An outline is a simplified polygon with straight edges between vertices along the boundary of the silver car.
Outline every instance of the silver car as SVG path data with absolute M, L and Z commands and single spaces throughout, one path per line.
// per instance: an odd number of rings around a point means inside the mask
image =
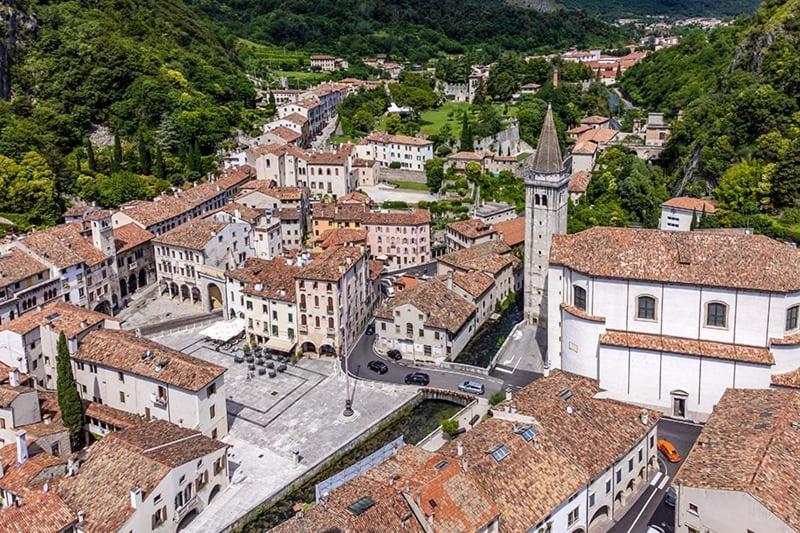
M 458 387 L 459 391 L 472 394 L 479 395 L 483 395 L 485 391 L 483 384 L 479 382 L 470 380 L 467 380 L 459 383 Z

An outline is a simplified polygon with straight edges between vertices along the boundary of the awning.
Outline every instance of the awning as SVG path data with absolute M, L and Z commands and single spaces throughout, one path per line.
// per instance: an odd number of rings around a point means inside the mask
M 268 349 L 277 351 L 287 353 L 291 352 L 296 344 L 296 340 L 289 340 L 272 337 L 262 346 Z
M 226 342 L 232 339 L 244 331 L 245 323 L 244 319 L 233 319 L 235 320 L 217 322 L 199 332 L 201 335 L 210 339 Z

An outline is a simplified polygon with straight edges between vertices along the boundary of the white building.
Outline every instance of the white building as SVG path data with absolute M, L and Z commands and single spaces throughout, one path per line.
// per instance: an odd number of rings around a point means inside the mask
M 9 322 L 24 313 L 58 298 L 61 294 L 61 280 L 51 276 L 51 270 L 48 266 L 25 253 L 22 249 L 12 248 L 7 251 L 0 253 L 0 325 Z
M 56 360 L 58 339 L 61 333 L 65 334 L 70 353 L 75 353 L 82 339 L 91 331 L 102 328 L 120 329 L 120 322 L 107 315 L 92 311 L 61 301 L 57 301 L 0 326 L 0 362 L 34 379 L 38 388 L 56 390 Z
M 661 204 L 661 215 L 659 227 L 661 230 L 682 231 L 690 231 L 695 217 L 698 221 L 705 215 L 715 214 L 716 210 L 714 204 L 706 200 L 689 197 L 677 197 L 672 198 Z
M 61 479 L 52 491 L 78 518 L 77 531 L 101 531 L 127 533 L 140 533 L 153 531 L 174 533 L 182 529 L 192 516 L 203 511 L 214 498 L 228 487 L 230 475 L 227 458 L 228 445 L 191 429 L 181 428 L 164 421 L 154 420 L 109 435 L 90 447 L 86 458 L 74 474 Z M 54 508 L 46 506 L 37 510 L 42 514 L 52 514 Z M 57 529 L 42 529 L 42 531 L 57 531 Z
M 433 279 L 413 287 L 402 290 L 395 297 L 388 300 L 375 313 L 375 346 L 378 351 L 385 353 L 389 350 L 399 350 L 403 358 L 416 362 L 433 363 L 437 364 L 454 359 L 466 345 L 475 330 L 475 306 L 441 281 Z
M 722 397 L 683 464 L 673 484 L 677 491 L 674 531 L 681 533 L 713 531 L 763 531 L 789 533 L 800 530 L 800 508 L 798 504 L 797 481 L 800 477 L 800 442 L 797 437 L 800 414 L 800 390 L 740 390 L 728 389 Z
M 554 319 L 548 325 L 548 358 L 551 366 L 595 378 L 611 398 L 664 410 L 674 416 L 704 420 L 727 388 L 768 388 L 775 377 L 800 368 L 800 251 L 763 236 L 725 233 L 687 232 L 597 227 L 572 235 L 554 238 L 548 275 L 548 311 Z
M 356 148 L 357 156 L 362 159 L 378 161 L 382 167 L 388 167 L 393 163 L 399 164 L 401 169 L 424 172 L 425 162 L 433 158 L 433 141 L 402 135 L 396 135 L 380 132 L 371 132 Z
M 196 430 L 213 438 L 223 438 L 227 433 L 227 416 L 224 389 L 224 368 L 177 351 L 127 331 L 102 329 L 93 331 L 84 338 L 73 358 L 73 371 L 81 398 L 131 413 L 168 421 L 185 428 Z

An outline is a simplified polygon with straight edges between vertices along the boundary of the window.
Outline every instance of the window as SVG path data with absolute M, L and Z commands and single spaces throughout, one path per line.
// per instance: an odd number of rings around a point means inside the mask
M 707 304 L 706 326 L 725 328 L 727 324 L 726 316 L 727 312 L 727 307 L 724 303 L 714 302 Z
M 578 521 L 579 517 L 579 507 L 577 507 L 568 513 L 568 527 L 572 526 L 574 524 Z
M 787 310 L 786 317 L 786 331 L 790 331 L 798 328 L 798 315 L 800 311 L 800 306 L 796 305 L 791 307 Z
M 156 529 L 166 521 L 167 513 L 166 506 L 165 506 L 156 511 L 152 516 L 151 523 L 152 529 Z
M 124 376 L 123 372 L 119 371 L 118 372 L 118 379 L 119 381 L 124 383 Z
M 617 483 L 620 483 L 622 478 L 622 471 L 620 470 L 619 469 L 616 473 L 616 479 Z
M 119 391 L 119 399 L 120 403 L 125 403 L 125 395 L 124 391 Z
M 211 405 L 209 409 L 209 415 L 212 420 L 215 418 L 215 405 Z
M 612 481 L 610 480 L 609 479 L 606 483 L 606 494 L 607 494 L 611 493 L 612 485 Z
M 643 459 L 643 449 L 640 448 L 638 451 L 638 460 L 640 463 Z
M 692 504 L 694 503 L 689 503 L 688 507 L 689 513 L 691 513 L 697 515 L 699 514 L 699 510 L 697 506 L 698 505 Z
M 216 385 L 217 384 L 213 383 L 211 385 L 207 387 L 207 396 L 209 396 L 209 397 L 216 393 Z
M 586 290 L 583 288 L 578 286 L 574 286 L 573 305 L 577 308 L 584 311 L 586 310 Z
M 630 458 L 628 462 L 628 469 L 630 473 L 633 470 L 634 462 L 633 458 Z
M 647 320 L 655 320 L 655 313 L 656 299 L 650 296 L 638 296 L 637 317 L 638 319 Z

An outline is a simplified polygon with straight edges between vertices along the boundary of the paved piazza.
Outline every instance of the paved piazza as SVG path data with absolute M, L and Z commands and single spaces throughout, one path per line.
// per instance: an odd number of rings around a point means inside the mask
M 233 354 L 216 351 L 212 345 L 203 341 L 198 334 L 202 327 L 153 337 L 156 341 L 189 354 L 229 368 L 225 378 L 229 427 L 229 435 L 222 440 L 234 446 L 229 455 L 233 481 L 228 490 L 221 494 L 184 531 L 220 531 L 373 425 L 415 395 L 416 387 L 352 380 L 355 416 L 347 420 L 342 417 L 346 386 L 343 374 L 332 361 L 304 359 L 273 378 L 257 375 L 248 379 L 247 364 L 234 363 Z M 301 458 L 299 466 L 294 466 L 294 454 L 297 450 Z

